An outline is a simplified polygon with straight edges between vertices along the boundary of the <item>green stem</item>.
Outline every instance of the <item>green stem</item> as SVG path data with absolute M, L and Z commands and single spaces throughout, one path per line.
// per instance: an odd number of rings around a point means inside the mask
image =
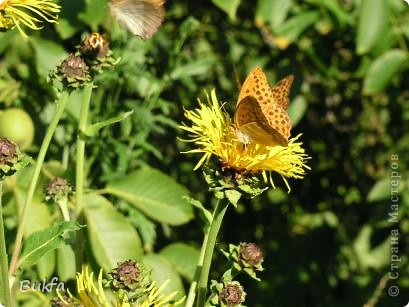
M 213 213 L 212 221 L 209 227 L 208 238 L 205 249 L 203 264 L 198 284 L 198 298 L 196 306 L 199 307 L 204 307 L 206 299 L 208 279 L 214 249 L 216 241 L 223 219 L 225 213 L 228 207 L 229 203 L 222 204 L 222 202 L 218 202 L 215 209 Z
M 208 228 L 205 234 L 202 245 L 199 257 L 199 260 L 195 271 L 194 278 L 190 286 L 186 302 L 185 307 L 193 307 L 194 301 L 195 300 L 198 281 L 203 266 L 203 262 L 207 243 L 208 240 L 209 228 Z
M 70 220 L 69 212 L 68 207 L 68 199 L 69 198 L 65 197 L 64 198 L 57 201 L 57 203 L 60 209 L 63 216 L 64 220 L 65 221 L 69 222 Z
M 3 215 L 2 208 L 2 191 L 3 181 L 0 180 L 0 257 L 1 283 L 2 297 L 4 301 L 6 307 L 11 307 L 12 305 L 8 275 L 8 255 L 7 257 L 4 229 Z
M 84 184 L 85 173 L 84 171 L 85 163 L 85 146 L 86 142 L 83 133 L 87 128 L 88 122 L 88 118 L 90 103 L 91 96 L 93 87 L 93 83 L 91 81 L 84 89 L 82 102 L 80 112 L 77 135 L 77 144 L 76 159 L 76 208 L 77 220 L 81 225 L 83 222 L 83 212 L 82 214 L 83 206 Z M 83 252 L 83 233 L 80 229 L 77 233 L 76 248 L 76 263 L 77 271 L 81 271 Z
M 53 118 L 46 132 L 46 134 L 42 142 L 35 166 L 34 170 L 25 202 L 22 211 L 20 218 L 19 225 L 16 236 L 14 249 L 11 261 L 10 268 L 10 274 L 16 273 L 17 267 L 18 259 L 21 248 L 25 227 L 28 213 L 28 209 L 32 202 L 39 177 L 44 161 L 47 151 L 56 128 L 65 108 L 67 100 L 69 95 L 67 91 L 63 91 L 61 94 L 57 103 L 57 107 Z

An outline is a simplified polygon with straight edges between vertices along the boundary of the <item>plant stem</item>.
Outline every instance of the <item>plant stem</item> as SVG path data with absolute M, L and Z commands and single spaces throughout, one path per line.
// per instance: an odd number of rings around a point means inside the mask
M 3 182 L 4 181 L 0 180 L 0 258 L 1 282 L 2 296 L 4 300 L 5 306 L 9 307 L 13 306 L 12 305 L 9 282 L 8 277 L 8 258 L 7 256 L 4 229 L 3 215 L 2 208 L 2 190 Z
M 201 271 L 199 280 L 198 285 L 198 298 L 196 306 L 199 307 L 204 307 L 206 299 L 208 279 L 213 253 L 216 241 L 223 219 L 225 213 L 228 207 L 229 203 L 218 202 L 214 210 L 211 225 L 210 223 L 208 234 L 208 238 L 206 244 L 203 262 L 203 266 Z
M 77 146 L 76 157 L 76 208 L 77 220 L 81 225 L 83 222 L 83 212 L 82 214 L 83 206 L 84 182 L 85 174 L 84 170 L 85 164 L 85 139 L 83 134 L 87 127 L 88 123 L 88 116 L 91 96 L 93 87 L 93 83 L 92 82 L 84 88 L 82 101 L 78 126 L 77 136 L 77 140 L 76 144 Z M 82 230 L 77 231 L 76 249 L 75 247 L 76 255 L 76 265 L 77 271 L 81 271 L 83 252 L 83 234 Z
M 186 302 L 185 307 L 193 307 L 194 301 L 195 300 L 198 281 L 203 265 L 204 256 L 208 239 L 209 229 L 209 227 L 206 231 L 203 241 L 199 257 L 199 260 L 195 271 L 194 278 L 190 286 L 189 291 Z
M 67 91 L 63 91 L 61 94 L 57 103 L 57 107 L 53 118 L 48 128 L 47 129 L 46 134 L 42 142 L 35 166 L 34 170 L 27 195 L 26 201 L 25 201 L 20 218 L 19 225 L 15 241 L 15 245 L 11 261 L 10 268 L 10 274 L 16 273 L 17 267 L 18 259 L 21 248 L 28 212 L 28 208 L 29 208 L 32 202 L 39 177 L 44 161 L 47 151 L 56 128 L 65 108 L 67 100 L 69 95 Z
M 57 203 L 60 209 L 63 216 L 64 220 L 65 221 L 69 222 L 70 220 L 69 212 L 68 207 L 68 199 L 69 198 L 65 197 L 64 198 L 60 200 L 59 199 Z

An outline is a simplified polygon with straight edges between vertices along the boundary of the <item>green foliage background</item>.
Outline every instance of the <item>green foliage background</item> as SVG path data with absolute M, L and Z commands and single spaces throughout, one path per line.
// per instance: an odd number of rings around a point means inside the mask
M 192 268 L 202 237 L 200 218 L 194 217 L 188 204 L 177 206 L 178 201 L 168 203 L 169 215 L 154 214 L 148 204 L 136 200 L 150 187 L 146 200 L 159 192 L 176 197 L 188 193 L 210 207 L 212 200 L 200 172 L 191 170 L 199 157 L 179 154 L 190 147 L 176 139 L 183 136 L 177 125 L 183 121 L 183 108 L 195 108 L 197 97 L 204 97 L 204 90 L 215 89 L 231 115 L 238 95 L 238 84 L 255 65 L 262 66 L 272 84 L 291 72 L 295 77 L 289 112 L 293 122 L 292 136 L 301 132 L 305 148 L 312 158 L 309 162 L 311 170 L 304 180 L 291 181 L 292 192 L 288 195 L 283 188 L 269 191 L 257 199 L 241 201 L 237 210 L 228 210 L 217 247 L 226 247 L 227 243 L 256 242 L 264 248 L 266 271 L 259 275 L 263 281 L 255 284 L 246 278 L 241 280 L 247 292 L 247 306 L 361 306 L 376 293 L 377 284 L 391 269 L 390 231 L 399 227 L 399 277 L 380 289 L 379 306 L 404 306 L 409 299 L 408 236 L 409 191 L 408 187 L 409 115 L 409 6 L 401 0 L 320 0 L 298 1 L 282 0 L 166 1 L 166 21 L 152 40 L 144 41 L 133 37 L 109 18 L 106 0 L 63 1 L 59 25 L 46 27 L 26 40 L 15 31 L 0 34 L 0 108 L 21 107 L 31 114 L 36 126 L 35 143 L 28 153 L 35 156 L 54 108 L 54 94 L 47 81 L 47 74 L 78 45 L 84 35 L 92 31 L 108 32 L 114 56 L 122 58 L 115 69 L 99 76 L 92 100 L 91 118 L 95 122 L 132 110 L 133 114 L 119 124 L 101 130 L 98 135 L 87 140 L 87 186 L 125 191 L 129 197 L 120 197 L 112 191 L 105 198 L 89 195 L 89 259 L 95 267 L 108 265 L 115 258 L 106 251 L 118 250 L 112 245 L 118 228 L 125 224 L 136 230 L 131 240 L 140 248 L 134 254 L 164 271 L 165 266 L 183 277 L 185 284 L 192 278 Z M 48 162 L 43 178 L 61 173 L 74 180 L 75 133 L 81 93 L 72 96 L 65 116 L 59 127 L 47 157 Z M 9 243 L 13 243 L 20 192 L 24 198 L 24 183 L 30 179 L 27 169 L 5 196 Z M 56 256 L 48 255 L 47 266 L 40 263 L 26 274 L 33 279 L 57 274 L 66 280 L 73 277 L 59 250 Z M 399 155 L 399 223 L 388 223 L 391 208 L 391 155 Z M 40 190 L 37 207 L 27 234 L 51 224 L 56 217 L 52 209 L 42 204 Z M 219 252 L 212 268 L 212 278 L 219 278 L 227 263 Z M 400 286 L 401 294 L 394 299 L 386 291 L 390 285 Z M 26 306 L 36 306 L 35 297 L 26 296 Z M 178 263 L 178 253 L 182 253 L 186 256 L 186 263 Z M 167 186 L 178 190 L 174 196 Z M 187 245 L 170 245 L 174 241 Z M 141 187 L 146 180 L 152 184 Z M 105 257 L 95 254 L 99 250 Z

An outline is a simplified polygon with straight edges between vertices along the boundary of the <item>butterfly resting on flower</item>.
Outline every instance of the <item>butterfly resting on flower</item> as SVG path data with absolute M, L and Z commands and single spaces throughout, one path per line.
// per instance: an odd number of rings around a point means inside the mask
M 290 119 L 286 110 L 289 102 L 289 93 L 294 77 L 290 75 L 281 80 L 274 86 L 270 88 L 265 74 L 260 67 L 256 67 L 250 73 L 244 82 L 239 94 L 234 119 L 235 126 L 238 131 L 238 138 L 244 143 L 257 143 L 268 146 L 287 146 L 290 135 L 291 125 Z

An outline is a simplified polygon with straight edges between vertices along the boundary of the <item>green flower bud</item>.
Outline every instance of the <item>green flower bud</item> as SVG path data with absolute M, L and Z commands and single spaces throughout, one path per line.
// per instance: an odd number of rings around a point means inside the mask
M 86 36 L 79 47 L 79 52 L 85 60 L 92 71 L 98 72 L 102 72 L 102 68 L 108 68 L 114 66 L 118 61 L 112 57 L 112 52 L 109 47 L 109 42 L 107 36 L 104 34 L 102 35 L 98 33 L 94 32 Z
M 17 145 L 9 140 L 4 138 L 0 138 L 0 180 L 3 180 L 6 176 L 10 176 L 20 169 L 26 166 L 30 163 L 30 158 L 27 156 L 21 153 Z
M 72 188 L 68 181 L 66 179 L 59 177 L 57 177 L 48 183 L 45 189 L 45 197 L 46 201 L 50 201 L 57 202 L 62 199 L 68 197 L 72 192 Z
M 75 88 L 79 88 L 83 86 L 91 80 L 88 72 L 89 68 L 85 62 L 82 58 L 71 53 L 58 67 L 57 77 L 63 82 L 65 86 Z

